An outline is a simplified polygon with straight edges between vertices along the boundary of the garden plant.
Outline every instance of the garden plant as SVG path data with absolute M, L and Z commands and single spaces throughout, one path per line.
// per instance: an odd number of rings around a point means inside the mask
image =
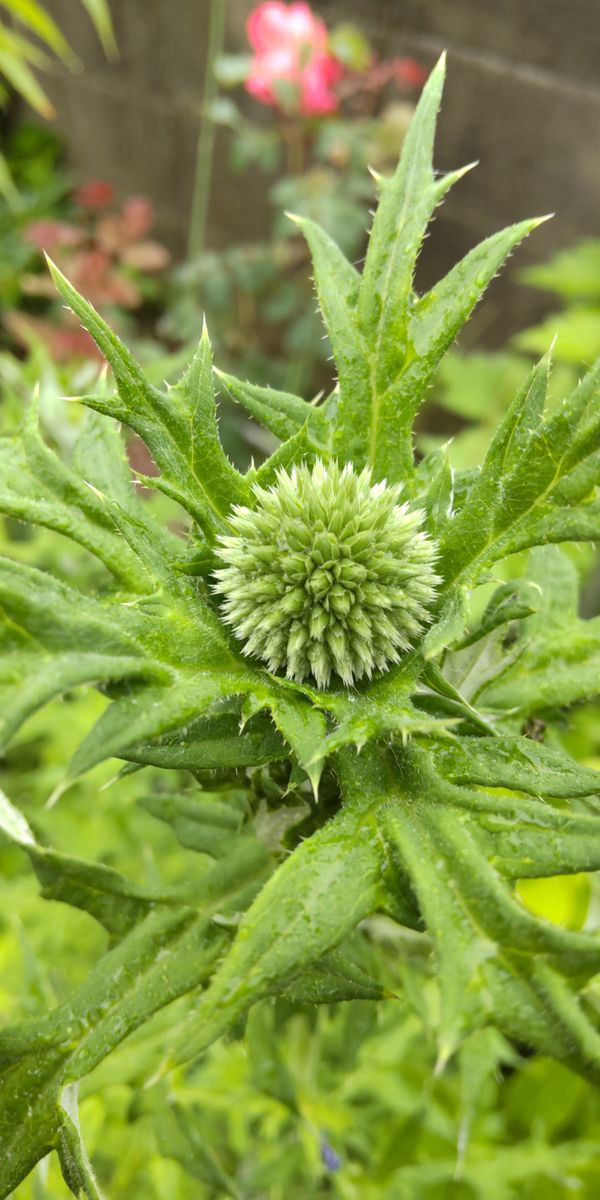
M 318 301 L 335 357 L 338 383 L 320 404 L 235 378 L 213 367 L 208 331 L 178 384 L 163 390 L 152 384 L 103 319 L 52 264 L 56 287 L 110 364 L 116 387 L 80 397 L 90 411 L 68 464 L 43 443 L 33 403 L 19 435 L 0 443 L 0 508 L 9 518 L 37 524 L 79 544 L 106 569 L 94 594 L 18 559 L 1 559 L 3 746 L 52 698 L 87 684 L 100 691 L 106 707 L 78 745 L 51 802 L 107 758 L 123 761 L 115 788 L 136 789 L 142 811 L 169 825 L 188 855 L 185 877 L 140 885 L 107 865 L 57 850 L 31 827 L 8 795 L 0 799 L 0 828 L 28 856 L 47 899 L 81 908 L 109 934 L 107 950 L 64 1003 L 0 1031 L 0 1197 L 7 1197 L 52 1150 L 74 1195 L 102 1195 L 81 1137 L 77 1089 L 126 1039 L 166 1010 L 144 1063 L 144 1096 L 157 1106 L 167 1153 L 191 1161 L 195 1145 L 170 1098 L 169 1080 L 226 1034 L 258 1040 L 269 1000 L 296 1006 L 403 1002 L 402 986 L 434 993 L 435 1073 L 439 1078 L 460 1055 L 473 1090 L 480 1065 L 534 1050 L 596 1084 L 600 1076 L 597 977 L 600 941 L 592 928 L 565 928 L 533 913 L 521 898 L 524 881 L 590 873 L 600 866 L 599 773 L 576 763 L 560 745 L 552 714 L 600 692 L 600 620 L 579 618 L 577 569 L 561 543 L 592 543 L 600 537 L 600 367 L 593 368 L 566 399 L 546 411 L 550 358 L 544 355 L 505 415 L 478 470 L 452 471 L 446 447 L 416 461 L 413 423 L 441 360 L 499 267 L 540 219 L 524 220 L 481 243 L 424 296 L 414 292 L 415 261 L 434 210 L 465 169 L 439 177 L 433 170 L 433 141 L 445 70 L 441 61 L 428 79 L 393 176 L 378 178 L 379 198 L 362 273 L 309 218 L 295 218 L 311 250 Z M 225 390 L 281 442 L 266 463 L 239 474 L 220 448 L 216 409 L 218 389 Z M 134 487 L 117 423 L 143 438 L 160 474 L 138 478 L 180 514 L 164 523 Z M 397 935 L 384 944 L 407 962 L 392 990 L 376 955 L 378 921 Z M 217 1195 L 245 1195 L 207 1148 Z M 433 979 L 411 964 L 414 955 L 433 960 Z
M 376 187 L 367 167 L 382 173 L 394 169 L 415 101 L 427 74 L 412 57 L 380 59 L 359 28 L 347 22 L 328 28 L 307 4 L 267 0 L 250 11 L 246 26 L 249 54 L 219 54 L 224 32 L 222 0 L 212 0 L 211 40 L 207 60 L 207 90 L 200 136 L 188 258 L 172 272 L 159 333 L 171 341 L 195 341 L 203 310 L 208 314 L 213 348 L 222 365 L 247 373 L 256 381 L 307 395 L 331 384 L 329 353 L 311 295 L 307 248 L 299 230 L 285 218 L 285 209 L 313 220 L 333 236 L 351 262 L 361 258 Z M 244 185 L 255 189 L 258 172 L 267 181 L 267 202 L 274 215 L 267 240 L 246 239 L 215 248 L 205 236 L 211 188 L 211 162 L 217 126 L 228 154 L 231 173 L 245 178 Z
M 525 374 L 529 357 L 540 357 L 552 344 L 554 365 L 550 388 L 551 403 L 559 400 L 576 386 L 580 372 L 595 361 L 600 350 L 600 239 L 585 239 L 573 246 L 561 251 L 549 260 L 514 272 L 520 282 L 559 296 L 563 306 L 560 311 L 554 311 L 540 323 L 520 331 L 512 340 L 512 347 L 498 352 L 463 349 L 452 351 L 445 357 L 435 382 L 432 398 L 434 405 L 466 423 L 466 427 L 453 437 L 451 453 L 453 465 L 462 467 L 477 465 L 497 424 L 500 420 Z M 436 435 L 438 444 L 445 439 L 427 429 L 421 433 L 419 444 L 422 449 L 430 449 Z
M 41 84 L 37 72 L 52 67 L 52 56 L 56 57 L 72 69 L 78 69 L 81 64 L 52 15 L 39 0 L 3 0 L 0 4 L 0 112 L 7 106 L 14 92 L 43 117 L 52 117 L 54 109 Z M 93 23 L 106 53 L 111 57 L 116 51 L 113 27 L 107 0 L 79 0 Z M 0 194 L 16 209 L 20 204 L 19 193 L 5 156 L 0 151 Z

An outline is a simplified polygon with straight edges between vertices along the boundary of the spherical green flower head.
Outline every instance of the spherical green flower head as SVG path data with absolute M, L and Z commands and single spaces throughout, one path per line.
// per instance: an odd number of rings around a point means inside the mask
M 434 572 L 436 545 L 421 529 L 423 514 L 399 503 L 401 486 L 372 485 L 368 468 L 357 474 L 353 467 L 317 462 L 312 471 L 306 466 L 278 472 L 276 484 L 267 490 L 255 485 L 256 507 L 236 506 L 230 519 L 231 535 L 221 537 L 217 553 L 225 565 L 215 572 L 215 590 L 223 597 L 222 614 L 244 645 L 244 654 L 260 657 L 272 672 L 283 669 L 290 679 L 301 681 L 311 678 L 323 689 L 335 675 L 348 685 L 376 671 L 385 671 L 407 651 L 427 621 L 439 579 Z

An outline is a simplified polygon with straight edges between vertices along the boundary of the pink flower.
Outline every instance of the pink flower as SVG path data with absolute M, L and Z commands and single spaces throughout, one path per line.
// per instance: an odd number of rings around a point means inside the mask
M 343 75 L 342 64 L 327 51 L 328 35 L 326 26 L 312 11 L 308 3 L 296 2 L 288 5 L 279 0 L 266 0 L 250 13 L 247 23 L 247 35 L 254 54 L 246 86 L 249 93 L 262 103 L 310 115 L 328 113 L 336 110 L 339 102 L 333 88 Z
M 303 71 L 301 82 L 301 111 L 306 114 L 324 114 L 336 111 L 339 105 L 339 99 L 333 90 L 334 85 L 342 79 L 343 71 L 342 65 L 332 56 L 324 54 L 314 56 L 308 65 Z
M 248 16 L 247 27 L 248 40 L 253 49 L 260 54 L 280 49 L 284 45 L 292 43 L 311 46 L 316 50 L 325 50 L 327 46 L 327 31 L 324 23 L 315 16 L 307 3 L 300 1 L 288 5 L 281 0 L 265 0 Z

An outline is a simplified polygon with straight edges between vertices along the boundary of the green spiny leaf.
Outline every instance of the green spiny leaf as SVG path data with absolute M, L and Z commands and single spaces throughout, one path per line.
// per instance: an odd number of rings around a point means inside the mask
M 220 527 L 231 500 L 247 498 L 247 491 L 242 479 L 227 460 L 218 440 L 214 415 L 214 396 L 210 374 L 210 348 L 205 332 L 198 353 L 179 384 L 167 391 L 162 391 L 150 384 L 130 353 L 88 302 L 81 297 L 53 263 L 49 263 L 51 274 L 62 297 L 94 339 L 113 370 L 119 397 L 108 398 L 100 395 L 82 397 L 82 402 L 98 412 L 113 416 L 127 424 L 144 440 L 161 471 L 160 486 L 189 512 L 211 536 Z M 218 480 L 216 495 L 212 489 Z
M 197 1012 L 188 1021 L 174 1042 L 169 1065 L 192 1059 L 225 1030 L 258 999 L 281 991 L 306 967 L 334 948 L 377 903 L 377 888 L 380 869 L 380 845 L 369 802 L 356 796 L 353 802 L 313 837 L 296 848 L 263 889 L 243 920 L 231 950 L 212 982 Z
M 322 410 L 309 404 L 300 397 L 240 380 L 220 370 L 215 369 L 216 376 L 223 384 L 233 399 L 243 406 L 252 416 L 277 437 L 284 441 L 301 431 L 307 423 L 311 433 L 317 445 L 327 441 L 327 424 Z
M 122 585 L 134 591 L 148 591 L 149 582 L 141 564 L 122 542 L 115 530 L 113 521 L 97 494 L 72 470 L 65 466 L 43 442 L 39 434 L 36 415 L 33 411 L 27 420 L 20 438 L 0 438 L 0 511 L 11 517 L 41 525 L 65 535 L 86 548 L 104 563 Z
M 448 584 L 460 578 L 474 579 L 499 558 L 537 544 L 574 540 L 586 540 L 597 536 L 598 507 L 594 490 L 600 481 L 600 420 L 596 414 L 600 382 L 600 364 L 594 367 L 554 415 L 544 416 L 550 363 L 546 357 L 533 370 L 527 383 L 513 404 L 492 443 L 478 480 L 474 483 L 460 512 L 454 517 L 442 539 L 442 569 Z
M 489 1019 L 488 1004 L 493 1006 L 494 1020 L 506 1033 L 523 1037 L 547 1052 L 555 1036 L 552 1052 L 596 1079 L 600 1070 L 600 1038 L 560 974 L 592 975 L 599 970 L 600 944 L 594 936 L 571 934 L 525 913 L 507 890 L 493 865 L 482 854 L 471 814 L 459 819 L 449 808 L 435 805 L 435 780 L 428 776 L 429 803 L 407 805 L 405 801 L 383 811 L 382 822 L 412 882 L 435 945 L 443 1003 L 440 1036 L 440 1061 L 446 1061 L 468 1029 L 476 1028 Z M 517 851 L 518 830 L 513 828 L 507 837 Z M 528 850 L 531 855 L 535 845 L 529 838 Z M 430 862 L 436 862 L 435 872 L 430 871 Z M 544 854 L 544 841 L 538 843 Z
M 218 675 L 198 673 L 187 679 L 181 677 L 176 685 L 151 689 L 144 688 L 112 703 L 81 744 L 69 765 L 65 782 L 65 786 L 108 757 L 118 757 L 141 741 L 152 740 L 172 730 L 182 730 L 186 724 L 203 715 L 218 701 L 230 695 L 251 689 L 254 681 L 250 673 L 245 674 L 228 674 Z

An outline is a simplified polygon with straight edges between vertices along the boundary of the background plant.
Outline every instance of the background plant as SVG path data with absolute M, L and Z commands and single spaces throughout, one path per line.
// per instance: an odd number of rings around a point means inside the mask
M 375 189 L 366 169 L 384 170 L 394 165 L 412 112 L 412 102 L 427 74 L 412 58 L 381 61 L 358 28 L 346 23 L 329 30 L 306 4 L 261 3 L 251 13 L 247 24 L 250 55 L 218 55 L 221 3 L 216 0 L 213 15 L 213 56 L 206 62 L 209 81 L 214 70 L 223 90 L 214 97 L 212 84 L 207 91 L 199 150 L 199 165 L 188 260 L 173 273 L 161 333 L 173 341 L 193 340 L 204 310 L 208 315 L 213 343 L 223 365 L 251 373 L 257 381 L 314 394 L 331 383 L 330 352 L 309 294 L 305 242 L 283 214 L 286 208 L 320 222 L 353 260 L 361 256 Z M 269 239 L 213 249 L 205 245 L 212 138 L 215 124 L 228 134 L 231 168 L 251 181 L 258 170 L 269 179 L 267 199 L 276 214 Z M 268 124 L 256 106 L 256 101 L 268 110 Z M 243 89 L 240 100 L 234 99 L 234 88 Z M 244 93 L 254 98 L 250 109 Z
M 38 113 L 47 118 L 53 116 L 53 107 L 41 84 L 38 72 L 51 66 L 53 55 L 73 69 L 80 67 L 77 57 L 51 15 L 39 0 L 2 0 L 0 7 L 0 109 L 6 106 L 13 92 L 22 98 Z M 116 49 L 110 11 L 106 0 L 79 0 L 92 20 L 108 56 L 114 54 Z M 19 207 L 19 193 L 4 155 L 0 154 L 0 192 L 15 207 Z
M 559 252 L 549 262 L 536 265 L 520 273 L 523 283 L 551 292 L 561 300 L 563 308 L 558 312 L 552 312 L 542 323 L 520 333 L 515 340 L 517 346 L 532 354 L 538 354 L 541 343 L 550 337 L 556 338 L 555 355 L 560 362 L 577 365 L 595 360 L 600 349 L 600 239 L 587 239 L 574 246 Z
M 487 350 L 451 351 L 444 360 L 434 385 L 432 399 L 435 405 L 460 421 L 460 429 L 452 428 L 452 463 L 458 467 L 474 466 L 479 462 L 491 434 L 527 374 L 531 357 L 540 355 L 552 344 L 556 364 L 550 384 L 550 395 L 553 402 L 559 401 L 565 392 L 576 386 L 580 373 L 594 362 L 600 351 L 600 241 L 587 239 L 572 247 L 561 251 L 548 261 L 516 272 L 519 281 L 537 289 L 554 293 L 562 300 L 562 309 L 552 312 L 538 324 L 523 330 L 512 339 L 512 348 L 499 352 Z M 420 445 L 426 450 L 444 442 L 443 434 L 440 438 L 429 428 L 421 434 Z
M 57 286 L 111 362 L 119 395 L 87 394 L 85 404 L 94 411 L 68 466 L 43 447 L 32 415 L 19 439 L 4 443 L 3 511 L 72 537 L 111 571 L 117 586 L 88 595 L 12 559 L 3 563 L 2 601 L 6 616 L 5 737 L 54 693 L 87 682 L 100 683 L 107 707 L 74 754 L 65 782 L 73 782 L 109 756 L 189 773 L 174 791 L 152 773 L 140 798 L 199 858 L 181 857 L 180 875 L 136 884 L 100 863 L 71 858 L 32 835 L 17 806 L 2 803 L 5 835 L 29 855 L 46 894 L 82 908 L 107 928 L 113 944 L 83 985 L 52 1012 L 4 1031 L 1 1041 L 5 1195 L 49 1148 L 57 1148 L 71 1189 L 98 1194 L 74 1118 L 75 1087 L 129 1033 L 178 996 L 191 1015 L 164 1013 L 173 1036 L 168 1063 L 185 1062 L 268 997 L 282 995 L 293 1003 L 379 997 L 392 985 L 350 940 L 356 924 L 382 913 L 404 932 L 398 940 L 435 953 L 433 1030 L 438 1071 L 490 1025 L 597 1080 L 598 1060 L 594 982 L 599 944 L 592 930 L 567 929 L 533 916 L 518 898 L 514 881 L 594 870 L 600 846 L 595 808 L 599 777 L 564 754 L 552 729 L 555 710 L 593 695 L 597 687 L 598 623 L 577 617 L 577 576 L 571 562 L 553 543 L 598 537 L 597 369 L 556 412 L 543 415 L 549 362 L 539 364 L 498 430 L 480 473 L 452 473 L 443 451 L 414 464 L 411 422 L 436 365 L 503 259 L 537 222 L 522 222 L 479 246 L 425 297 L 412 292 L 413 264 L 432 208 L 462 172 L 438 179 L 432 171 L 431 154 L 442 67 L 430 79 L 394 178 L 381 182 L 381 200 L 362 277 L 314 224 L 301 222 L 313 253 L 318 292 L 339 369 L 339 388 L 320 406 L 220 374 L 217 379 L 282 441 L 271 461 L 245 477 L 234 472 L 218 445 L 208 336 L 179 384 L 167 392 L 151 385 L 106 325 L 58 273 Z M 357 690 L 292 685 L 241 658 L 218 617 L 207 581 L 214 567 L 213 546 L 235 500 L 252 503 L 251 485 L 315 457 L 370 466 L 375 479 L 402 481 L 411 504 L 426 508 L 428 529 L 440 544 L 441 597 L 431 629 L 399 666 Z M 153 485 L 189 515 L 187 544 L 135 499 L 109 414 L 142 434 L 161 472 Z M 536 546 L 520 577 L 508 584 L 494 580 L 495 563 Z M 145 1078 L 160 1066 L 165 1034 L 161 1028 L 139 1073 Z M 398 950 L 403 989 L 410 995 L 410 954 Z M 337 1151 L 326 1136 L 322 1154 L 334 1176 Z M 237 1187 L 219 1162 L 222 1190 Z M 542 720 L 548 726 L 547 745 L 536 742 Z M 368 924 L 358 945 L 377 937 Z M 149 1102 L 163 1103 L 158 1082 Z
M 5 290 L 13 306 L 4 313 L 4 325 L 18 345 L 27 346 L 32 340 L 43 341 L 56 360 L 80 357 L 99 358 L 88 334 L 56 303 L 55 294 L 44 268 L 43 254 L 49 252 L 102 312 L 109 313 L 121 328 L 127 313 L 141 312 L 137 332 L 144 333 L 144 304 L 150 308 L 162 295 L 161 277 L 171 257 L 162 244 L 150 236 L 154 222 L 153 204 L 144 196 L 131 196 L 116 206 L 113 187 L 105 180 L 93 180 L 66 193 L 53 215 L 19 223 L 19 239 L 27 248 L 22 256 L 18 278 L 18 294 L 13 286 Z M 5 237 L 14 243 L 16 231 L 9 221 Z

